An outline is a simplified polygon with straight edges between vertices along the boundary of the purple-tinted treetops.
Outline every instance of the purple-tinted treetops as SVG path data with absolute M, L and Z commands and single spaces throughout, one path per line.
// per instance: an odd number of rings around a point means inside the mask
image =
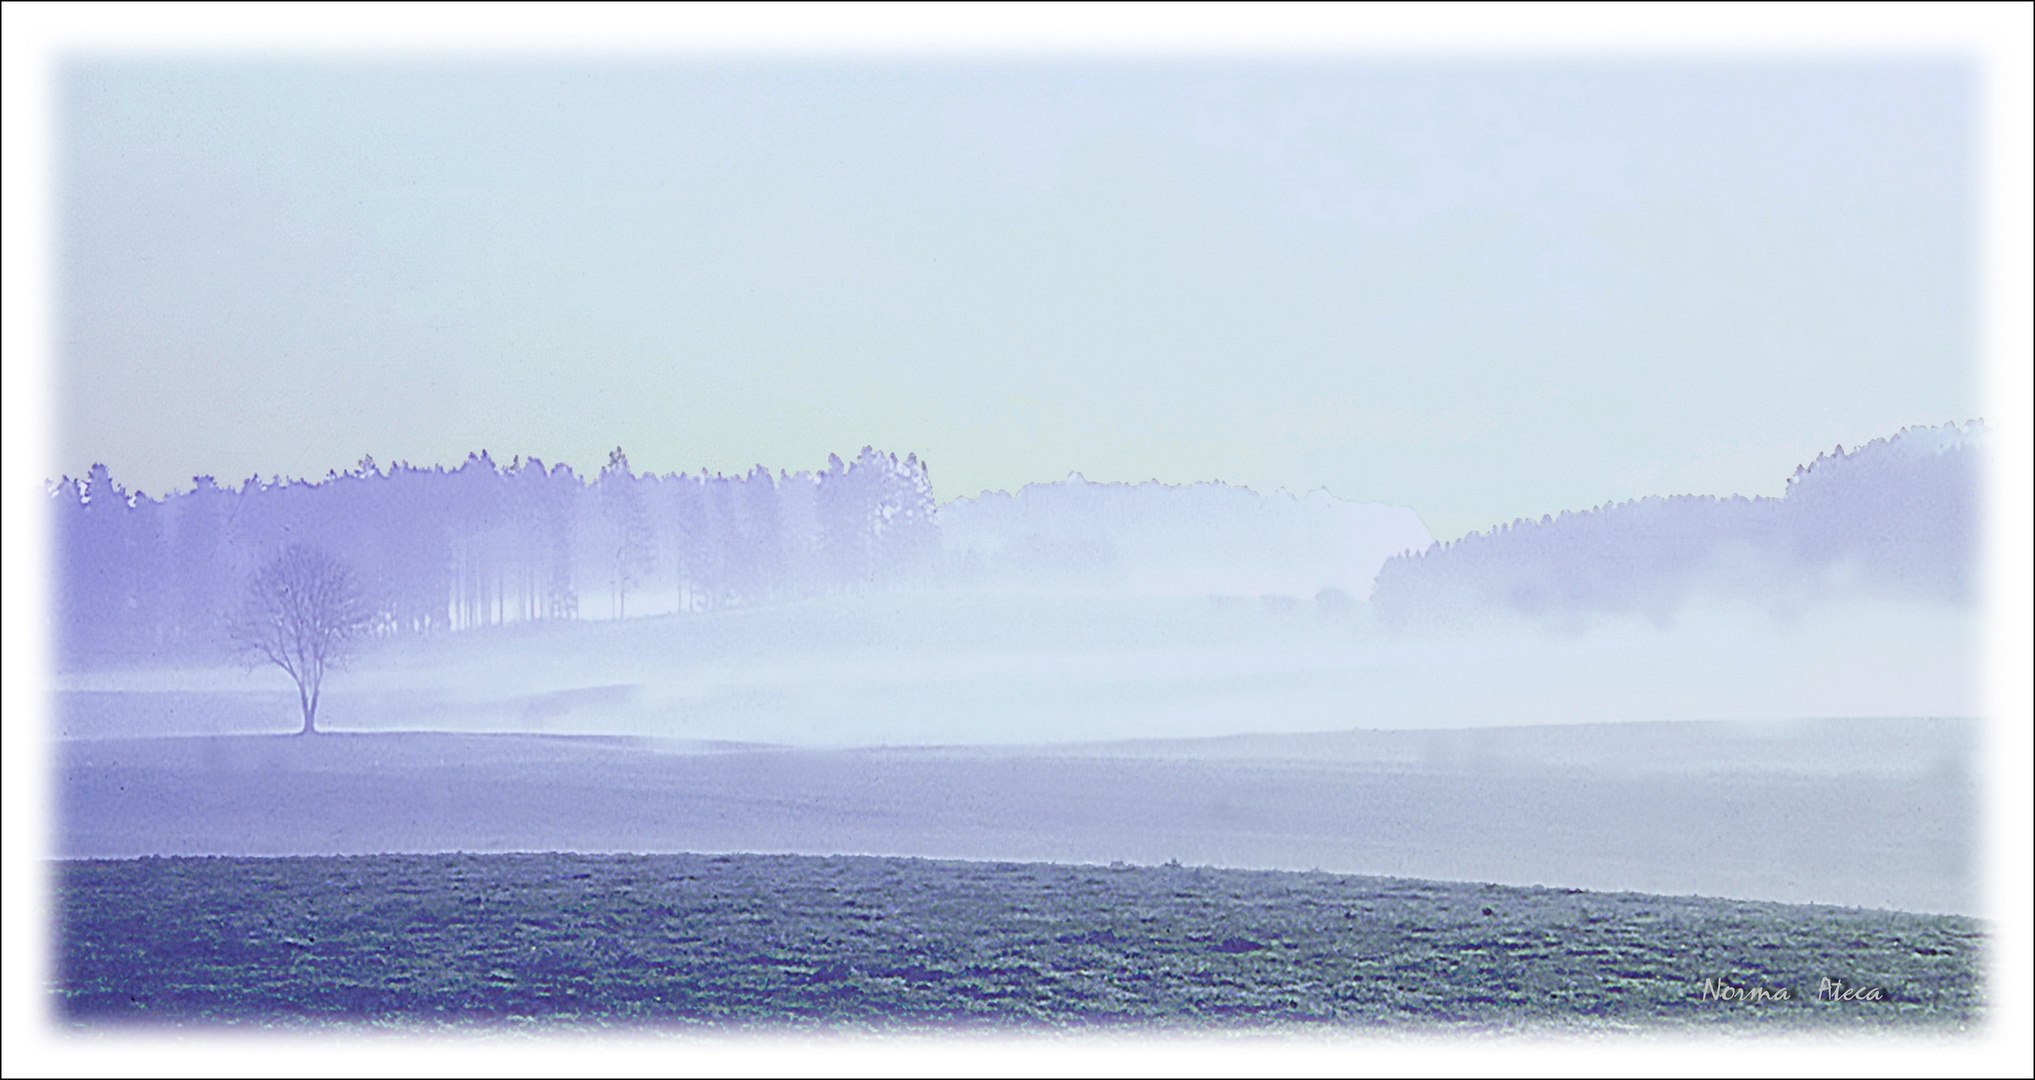
M 1659 497 L 1518 521 L 1389 560 L 1378 574 L 1373 600 L 1380 614 L 1395 622 L 1499 612 L 1568 621 L 1593 613 L 1632 613 L 1663 619 L 1695 598 L 1750 600 L 1785 614 L 1837 595 L 1971 603 L 1980 534 L 1980 481 L 1986 429 L 1975 423 L 1910 429 L 1846 452 L 1842 446 L 1797 469 L 1780 498 Z
M 191 489 L 158 497 L 124 491 L 103 466 L 52 485 L 59 577 L 53 614 L 60 662 L 66 668 L 138 662 L 202 661 L 230 651 L 227 631 L 245 587 L 257 570 L 294 544 L 313 543 L 354 574 L 368 608 L 372 636 L 433 633 L 501 623 L 643 614 L 642 597 L 656 595 L 668 610 L 702 610 L 863 588 L 879 581 L 914 581 L 932 572 L 940 550 L 923 464 L 866 448 L 852 464 L 835 460 L 821 473 L 772 474 L 760 466 L 744 476 L 635 474 L 619 449 L 593 480 L 531 458 L 501 466 L 483 451 L 453 469 L 378 465 L 371 459 L 316 482 L 249 479 L 234 490 L 197 477 Z

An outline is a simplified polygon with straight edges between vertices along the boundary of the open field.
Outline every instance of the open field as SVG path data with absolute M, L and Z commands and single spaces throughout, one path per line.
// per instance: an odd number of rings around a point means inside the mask
M 71 1023 L 267 1024 L 496 1022 L 846 1026 L 1372 1025 L 1621 1029 L 1661 1025 L 1796 1028 L 1970 1027 L 1982 1018 L 1979 923 L 1953 916 L 1304 873 L 1157 866 L 984 863 L 855 857 L 525 854 L 81 861 L 60 863 L 59 1013 Z M 1879 1000 L 1829 1001 L 1825 980 L 1879 994 Z M 1757 990 L 1787 998 L 1745 1001 L 1736 992 Z
M 73 741 L 57 744 L 58 857 L 331 855 L 447 851 L 754 852 L 885 855 L 1074 863 L 1167 863 L 1337 872 L 1976 914 L 1976 797 L 1969 778 L 1970 729 L 1959 722 L 1831 722 L 1786 726 L 1672 724 L 1423 732 L 1351 732 L 1097 745 L 814 750 L 586 737 L 381 733 Z

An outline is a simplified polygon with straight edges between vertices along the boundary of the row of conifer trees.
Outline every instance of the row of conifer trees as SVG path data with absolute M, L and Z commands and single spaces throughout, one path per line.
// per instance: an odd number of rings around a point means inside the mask
M 941 552 L 925 463 L 866 448 L 850 463 L 833 456 L 819 472 L 772 473 L 760 466 L 743 475 L 637 474 L 618 448 L 596 477 L 583 477 L 565 465 L 518 458 L 505 467 L 479 452 L 457 467 L 378 466 L 371 458 L 316 482 L 250 479 L 235 488 L 199 476 L 191 488 L 156 497 L 125 491 L 103 466 L 52 485 L 58 578 L 54 609 L 61 662 L 67 667 L 200 658 L 224 649 L 224 615 L 237 603 L 254 568 L 292 542 L 316 544 L 350 566 L 368 593 L 379 635 L 432 633 L 520 621 L 601 618 L 749 605 L 920 579 L 936 570 Z

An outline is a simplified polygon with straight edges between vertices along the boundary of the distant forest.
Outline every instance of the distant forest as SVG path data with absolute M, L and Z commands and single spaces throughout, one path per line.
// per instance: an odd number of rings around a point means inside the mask
M 309 540 L 352 566 L 374 607 L 378 635 L 428 633 L 515 621 L 625 616 L 633 600 L 656 596 L 668 610 L 703 610 L 860 589 L 880 583 L 923 578 L 937 569 L 941 551 L 926 465 L 867 448 L 851 463 L 832 455 L 822 471 L 772 474 L 760 466 L 745 475 L 635 474 L 619 448 L 597 476 L 584 478 L 567 466 L 520 458 L 504 468 L 480 452 L 457 468 L 378 467 L 372 459 L 317 482 L 249 479 L 234 489 L 199 476 L 193 489 L 155 498 L 121 489 L 103 465 L 53 485 L 59 578 L 55 606 L 61 661 L 67 668 L 131 660 L 215 657 L 225 648 L 222 614 L 241 597 L 252 569 L 292 541 Z
M 1371 602 L 1386 621 L 1413 623 L 1495 612 L 1565 620 L 1592 613 L 1629 613 L 1665 618 L 1687 601 L 1700 597 L 1752 600 L 1774 610 L 1799 609 L 1836 595 L 1971 602 L 1982 534 L 1979 496 L 1985 428 L 1976 423 L 1914 428 L 1848 451 L 1841 446 L 1798 469 L 1779 498 L 1654 497 L 1516 522 L 1387 560 L 1377 577 Z
M 156 498 L 124 491 L 103 466 L 53 485 L 59 577 L 54 614 L 62 666 L 214 660 L 224 653 L 224 611 L 240 600 L 253 569 L 290 543 L 307 540 L 349 564 L 366 588 L 379 636 L 434 633 L 509 623 L 706 611 L 935 581 L 996 587 L 1282 595 L 1343 603 L 1369 595 L 1372 611 L 1387 624 L 1451 623 L 1493 615 L 1570 622 L 1601 612 L 1667 618 L 1692 598 L 1726 598 L 1785 614 L 1842 595 L 1970 602 L 1978 553 L 1983 425 L 1912 429 L 1849 451 L 1841 447 L 1798 469 L 1780 498 L 1656 497 L 1526 520 L 1436 545 L 1411 510 L 1220 485 L 1094 484 L 1079 478 L 935 505 L 925 463 L 866 448 L 850 463 L 833 456 L 819 472 L 639 476 L 618 449 L 596 477 L 526 458 L 501 466 L 481 452 L 457 468 L 360 465 L 316 482 L 250 479 L 233 489 L 199 477 L 193 489 Z

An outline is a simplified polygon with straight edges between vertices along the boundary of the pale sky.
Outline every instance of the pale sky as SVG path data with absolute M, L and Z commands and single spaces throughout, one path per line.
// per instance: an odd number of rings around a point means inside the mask
M 618 444 L 640 470 L 811 468 L 867 445 L 926 458 L 942 500 L 1082 473 L 1095 480 L 1221 480 L 1414 507 L 1441 538 L 1508 519 L 1657 493 L 1777 494 L 1797 463 L 1901 428 L 1983 416 L 1976 336 L 1975 74 L 1960 61 L 1112 59 L 1061 60 L 88 61 L 63 68 L 57 105 L 59 470 L 77 475 L 96 461 L 153 494 L 202 474 L 320 476 L 361 458 L 454 464 L 478 449 L 597 468 Z

